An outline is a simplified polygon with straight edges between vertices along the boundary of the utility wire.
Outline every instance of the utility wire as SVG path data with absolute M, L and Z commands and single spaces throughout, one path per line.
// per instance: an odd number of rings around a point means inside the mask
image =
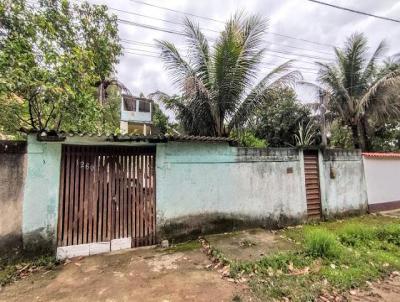
M 177 22 L 162 18 L 155 17 L 137 13 L 130 11 L 119 9 L 112 7 L 108 6 L 108 9 L 111 10 L 128 14 L 154 20 L 162 21 L 167 23 L 176 25 L 183 26 L 184 24 L 180 22 Z M 332 55 L 332 53 L 320 50 L 315 50 L 298 47 L 275 42 L 266 40 L 265 42 L 278 45 L 284 47 L 302 50 L 312 52 L 329 55 Z M 220 31 L 215 30 L 208 28 L 200 27 L 201 31 L 202 30 L 208 31 L 216 33 L 220 33 Z
M 118 22 L 121 22 L 119 23 L 130 25 L 158 31 L 182 36 L 186 35 L 182 32 L 171 30 L 166 29 L 159 27 L 154 26 L 127 20 L 118 18 Z M 270 49 L 266 49 L 266 51 L 271 52 L 290 55 L 297 56 L 302 56 L 308 58 L 320 60 L 331 61 L 331 59 L 330 58 L 318 57 L 305 54 L 302 54 L 292 53 L 288 51 L 283 51 Z
M 266 51 L 272 52 L 273 53 L 268 56 L 280 58 L 287 60 L 291 60 L 295 59 L 295 60 L 303 62 L 306 64 L 315 65 L 315 62 L 306 61 L 307 57 L 305 57 L 301 54 L 296 54 L 284 52 L 280 52 L 266 49 Z M 137 45 L 145 47 L 153 48 L 157 48 L 157 45 L 151 43 L 147 43 L 134 40 L 125 39 L 121 39 L 122 42 L 128 44 Z M 284 56 L 275 54 L 275 53 L 284 54 L 301 57 L 301 58 L 286 57 Z M 328 60 L 324 58 L 313 57 L 310 59 L 323 59 Z
M 173 9 L 157 5 L 142 1 L 136 0 L 129 0 L 132 2 L 144 5 L 153 7 L 164 10 L 171 11 L 176 13 L 194 17 L 207 20 L 210 21 L 219 22 L 217 23 L 225 24 L 225 22 L 224 21 L 211 18 L 186 12 Z M 268 31 L 267 33 L 278 36 L 283 37 L 290 39 L 301 41 L 318 45 L 331 48 L 332 47 L 334 47 L 334 45 L 318 42 L 310 40 L 304 39 L 299 38 L 288 35 Z
M 314 0 L 306 0 L 308 1 L 319 4 L 342 10 L 344 10 L 350 12 L 367 16 L 377 18 L 379 19 L 393 22 L 400 23 L 400 20 L 382 16 L 377 15 L 349 8 L 336 5 L 320 1 Z

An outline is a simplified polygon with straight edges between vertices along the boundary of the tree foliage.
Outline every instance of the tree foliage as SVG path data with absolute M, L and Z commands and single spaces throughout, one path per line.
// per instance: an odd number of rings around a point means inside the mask
M 251 122 L 252 127 L 256 136 L 266 140 L 270 146 L 279 147 L 291 145 L 295 145 L 295 136 L 299 130 L 299 125 L 306 124 L 310 119 L 311 112 L 309 108 L 297 100 L 293 90 L 285 88 L 286 89 L 275 89 L 270 91 L 266 100 L 262 102 L 261 106 L 256 110 L 254 119 Z
M 5 131 L 14 132 L 21 127 L 39 130 L 47 129 L 82 131 L 94 131 L 102 126 L 104 108 L 100 106 L 96 100 L 96 88 L 99 82 L 112 75 L 121 51 L 118 35 L 116 17 L 108 15 L 106 6 L 91 5 L 86 3 L 72 5 L 68 0 L 41 0 L 33 7 L 23 0 L 0 0 L 0 100 L 1 104 L 0 123 Z
M 324 63 L 318 63 L 320 68 L 319 79 L 321 86 L 316 89 L 329 95 L 328 110 L 332 113 L 334 118 L 338 119 L 351 130 L 355 148 L 371 149 L 371 141 L 377 125 L 383 124 L 389 119 L 400 117 L 400 96 L 398 92 L 400 81 L 400 67 L 390 63 L 386 66 L 382 66 L 378 63 L 387 45 L 382 41 L 369 58 L 367 40 L 362 34 L 354 34 L 347 39 L 344 49 L 335 48 L 336 62 L 332 64 Z
M 161 99 L 166 103 L 167 107 L 175 111 L 176 115 L 187 134 L 215 136 L 229 136 L 231 131 L 244 126 L 252 116 L 255 110 L 266 98 L 271 89 L 288 85 L 300 77 L 298 71 L 289 71 L 291 62 L 284 63 L 261 77 L 261 81 L 255 81 L 260 75 L 261 62 L 264 56 L 263 39 L 266 29 L 266 23 L 257 16 L 246 17 L 239 14 L 230 19 L 212 47 L 197 25 L 186 18 L 184 33 L 187 45 L 186 57 L 182 55 L 173 44 L 167 41 L 159 41 L 158 44 L 162 52 L 161 56 L 168 71 L 174 83 L 180 90 L 180 95 L 171 97 L 160 93 Z

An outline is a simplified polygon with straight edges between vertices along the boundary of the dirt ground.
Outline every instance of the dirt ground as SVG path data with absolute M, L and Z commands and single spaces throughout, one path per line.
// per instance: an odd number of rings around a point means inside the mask
M 350 291 L 351 301 L 356 302 L 395 302 L 400 301 L 400 278 L 399 274 L 391 274 L 393 275 L 381 281 L 375 282 L 370 285 L 368 290 L 361 290 L 363 291 L 356 290 Z
M 63 264 L 53 271 L 38 272 L 24 279 L 0 289 L 0 302 L 24 301 L 37 301 L 41 302 L 60 301 L 88 302 L 93 301 L 115 302 L 124 301 L 136 301 L 145 302 L 149 301 L 168 302 L 191 301 L 257 301 L 251 293 L 247 285 L 243 283 L 237 284 L 226 278 L 222 278 L 221 273 L 211 265 L 210 259 L 201 251 L 200 246 L 188 249 L 177 249 L 164 250 L 156 248 L 139 249 L 75 259 L 68 263 Z M 260 229 L 254 229 L 233 233 L 207 236 L 207 240 L 231 259 L 250 260 L 256 260 L 263 256 L 282 250 L 293 248 L 292 243 L 285 241 L 274 233 Z M 394 273 L 384 280 L 371 283 L 368 289 L 350 291 L 347 296 L 354 302 L 393 302 L 400 301 L 400 273 Z M 324 302 L 335 301 L 335 297 L 329 298 L 329 294 Z
M 239 285 L 221 278 L 220 274 L 214 270 L 208 269 L 210 261 L 199 249 L 188 251 L 170 253 L 162 252 L 156 249 L 126 251 L 121 253 L 95 256 L 80 259 L 75 259 L 53 271 L 42 273 L 37 273 L 25 279 L 5 287 L 0 291 L 0 301 L 38 301 L 42 302 L 59 301 L 72 301 L 76 302 L 97 301 L 113 302 L 126 301 L 158 301 L 162 302 L 175 301 L 231 301 L 241 296 L 241 301 L 251 301 L 248 291 L 244 285 Z
M 273 232 L 262 229 L 252 229 L 238 232 L 212 235 L 206 236 L 207 241 L 214 247 L 219 250 L 230 259 L 241 260 L 250 260 L 252 261 L 257 260 L 265 256 L 281 251 L 289 250 L 293 246 L 290 242 L 281 238 Z

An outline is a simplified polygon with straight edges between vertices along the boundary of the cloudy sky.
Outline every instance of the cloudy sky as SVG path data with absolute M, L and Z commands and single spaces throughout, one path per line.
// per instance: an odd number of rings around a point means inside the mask
M 248 14 L 259 14 L 267 20 L 269 25 L 268 32 L 265 36 L 265 45 L 268 50 L 264 59 L 266 73 L 275 65 L 280 64 L 290 59 L 297 59 L 295 65 L 303 74 L 305 80 L 314 82 L 316 75 L 316 68 L 313 61 L 327 62 L 333 58 L 332 46 L 342 46 L 345 39 L 354 32 L 363 32 L 367 37 L 372 50 L 384 38 L 389 44 L 387 55 L 400 52 L 400 24 L 352 13 L 303 0 L 199 0 L 195 1 L 183 0 L 145 0 L 141 1 L 131 0 L 88 0 L 92 3 L 105 4 L 120 18 L 140 25 L 119 24 L 120 35 L 125 49 L 117 69 L 119 79 L 136 95 L 142 92 L 146 95 L 158 90 L 172 94 L 178 90 L 170 82 L 154 45 L 154 39 L 168 40 L 175 43 L 181 49 L 184 45 L 183 37 L 173 33 L 167 33 L 160 30 L 178 32 L 182 30 L 181 24 L 185 13 L 199 24 L 206 36 L 212 40 L 223 27 L 223 22 L 236 12 L 243 10 Z M 329 3 L 396 19 L 400 18 L 400 1 L 396 0 L 323 0 Z M 308 98 L 308 93 L 298 90 L 298 96 L 304 100 Z M 158 30 L 143 28 L 142 25 L 154 27 Z

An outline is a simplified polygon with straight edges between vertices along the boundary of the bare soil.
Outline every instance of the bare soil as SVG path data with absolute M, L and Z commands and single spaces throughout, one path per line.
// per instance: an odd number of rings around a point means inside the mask
M 399 274 L 395 274 L 383 280 L 376 282 L 372 283 L 367 290 L 356 290 L 350 291 L 351 301 L 356 302 L 395 302 L 400 301 L 400 278 Z
M 118 301 L 163 301 L 231 301 L 241 296 L 242 301 L 248 301 L 249 293 L 245 286 L 222 279 L 218 272 L 208 269 L 210 261 L 199 249 L 188 251 L 170 253 L 152 249 L 144 249 L 104 255 L 94 256 L 81 259 L 74 259 L 69 263 L 62 265 L 56 270 L 35 274 L 25 279 L 5 287 L 0 292 L 0 301 L 44 301 L 72 301 L 76 302 L 97 301 L 113 302 Z
M 230 259 L 239 260 L 245 260 L 254 261 L 277 252 L 289 250 L 293 248 L 293 244 L 287 240 L 282 238 L 274 232 L 262 229 L 252 229 L 238 232 L 213 235 L 206 236 L 207 241 L 215 248 L 221 252 Z

